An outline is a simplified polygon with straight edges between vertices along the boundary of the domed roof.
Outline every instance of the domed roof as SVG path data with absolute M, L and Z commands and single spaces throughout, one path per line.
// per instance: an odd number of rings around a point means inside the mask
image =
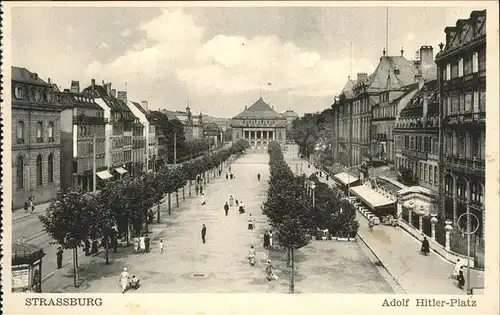
M 297 113 L 290 109 L 287 110 L 287 111 L 282 114 L 286 117 L 299 117 L 299 115 Z
M 26 243 L 14 243 L 12 246 L 12 265 L 30 264 L 46 255 L 43 251 L 43 249 L 35 245 Z

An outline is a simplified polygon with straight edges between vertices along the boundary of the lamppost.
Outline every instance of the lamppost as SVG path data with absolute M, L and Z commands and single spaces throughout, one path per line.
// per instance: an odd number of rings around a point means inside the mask
M 311 183 L 312 197 L 312 204 L 314 210 L 315 207 L 315 191 L 314 191 L 316 187 L 315 183 L 313 182 Z
M 465 234 L 467 238 L 467 282 L 466 280 L 467 286 L 467 294 L 469 294 L 471 285 L 470 284 L 470 237 L 471 235 L 476 233 L 479 227 L 479 219 L 474 214 L 470 213 L 469 207 L 467 205 L 467 212 L 459 216 L 456 223 L 458 228 L 459 229 L 461 233 Z M 461 227 L 459 223 L 462 218 L 462 217 L 466 216 L 467 221 L 466 224 L 466 231 L 464 231 Z M 471 221 L 470 219 L 471 217 L 475 219 L 477 223 L 474 229 L 472 231 L 471 228 Z

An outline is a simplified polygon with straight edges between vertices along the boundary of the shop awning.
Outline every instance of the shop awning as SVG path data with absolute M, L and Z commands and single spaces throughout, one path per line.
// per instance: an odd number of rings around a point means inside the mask
M 127 170 L 123 169 L 125 168 L 119 167 L 114 170 L 118 172 L 118 173 L 123 175 L 123 174 L 127 173 Z
M 341 182 L 344 185 L 348 185 L 358 181 L 358 176 L 344 172 L 342 173 L 341 173 L 334 175 L 334 178 Z
M 358 197 L 364 201 L 367 205 L 374 209 L 378 207 L 388 206 L 389 205 L 395 203 L 395 200 L 387 197 L 371 188 L 366 185 L 363 185 L 350 188 L 350 191 L 354 193 Z
M 102 170 L 104 171 L 100 171 L 95 174 L 101 179 L 104 180 L 111 178 L 112 178 L 112 174 L 107 170 Z
M 436 195 L 430 189 L 420 186 L 412 186 L 410 187 L 404 188 L 398 191 L 397 194 L 400 196 L 412 193 L 420 194 L 424 194 L 430 196 Z

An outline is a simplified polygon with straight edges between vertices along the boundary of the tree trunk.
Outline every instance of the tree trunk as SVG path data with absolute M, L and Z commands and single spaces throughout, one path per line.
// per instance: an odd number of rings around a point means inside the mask
M 289 247 L 287 250 L 287 266 L 290 267 L 291 265 L 291 251 Z
M 105 238 L 105 264 L 108 265 L 109 263 L 109 245 L 108 245 L 109 243 L 107 235 Z
M 207 182 L 207 177 L 209 176 L 205 175 L 204 178 L 204 184 L 208 183 Z M 206 174 L 206 172 L 203 173 Z
M 78 286 L 79 279 L 78 278 L 78 274 L 77 257 L 77 248 L 76 245 L 73 249 L 73 264 L 74 270 L 73 274 L 74 280 L 74 285 L 76 289 Z
M 179 207 L 179 199 L 178 190 L 176 190 L 175 194 L 176 192 L 176 207 Z
M 290 293 L 293 294 L 294 294 L 294 250 L 292 246 L 291 251 L 291 276 L 290 289 Z
M 160 203 L 158 203 L 157 208 L 157 223 L 160 223 Z
M 128 218 L 127 216 L 126 223 L 126 243 L 127 247 L 130 246 L 130 227 L 129 223 Z
M 185 184 L 182 188 L 183 202 L 185 199 Z
M 189 190 L 188 188 L 189 192 L 188 193 L 190 197 L 192 194 L 192 189 L 191 191 L 192 187 L 192 181 L 190 178 L 189 183 Z
M 170 216 L 171 212 L 171 193 L 168 193 L 168 213 Z
M 76 257 L 75 259 L 77 269 L 79 267 L 78 254 L 78 248 L 77 245 L 75 248 Z

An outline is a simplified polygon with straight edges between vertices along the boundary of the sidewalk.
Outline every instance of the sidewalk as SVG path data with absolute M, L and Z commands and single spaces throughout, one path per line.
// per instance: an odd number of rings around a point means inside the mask
M 409 294 L 466 294 L 466 290 L 460 290 L 456 285 L 456 281 L 449 278 L 455 266 L 437 254 L 433 252 L 428 256 L 419 255 L 420 242 L 400 228 L 396 228 L 388 226 L 376 226 L 372 234 L 368 230 L 368 220 L 361 214 L 357 212 L 357 218 L 360 224 L 358 235 L 383 264 L 386 269 L 405 290 Z M 285 154 L 285 159 L 289 164 L 292 170 L 295 170 L 295 163 L 299 165 L 303 164 L 302 169 L 308 176 L 317 170 L 313 166 L 307 168 L 308 162 L 297 158 L 292 154 Z M 484 287 L 484 272 L 476 270 L 471 270 L 471 287 Z M 328 183 L 330 187 L 334 184 L 333 180 L 329 179 Z M 320 181 L 327 182 L 325 176 L 319 178 Z

